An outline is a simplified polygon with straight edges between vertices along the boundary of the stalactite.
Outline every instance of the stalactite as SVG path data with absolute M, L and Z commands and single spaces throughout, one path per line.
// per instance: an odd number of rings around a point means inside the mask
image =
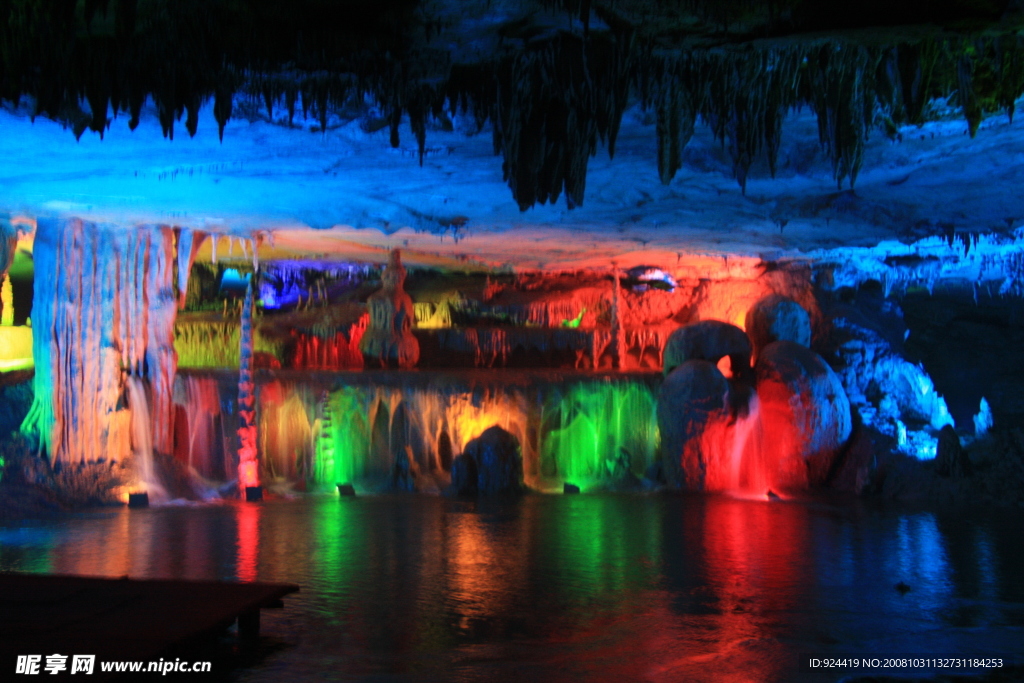
M 35 373 L 33 404 L 21 430 L 37 439 L 41 450 L 46 450 L 52 460 L 75 463 L 124 458 L 127 453 L 127 424 L 119 418 L 125 373 L 147 381 L 153 418 L 153 448 L 160 453 L 171 452 L 173 379 L 177 366 L 172 340 L 176 306 L 173 288 L 173 230 L 163 226 L 145 226 L 129 230 L 75 220 L 39 220 L 34 251 L 36 273 L 33 311 Z
M 178 302 L 178 310 L 184 310 L 188 293 L 188 285 L 191 269 L 202 243 L 206 237 L 205 233 L 182 227 L 178 232 L 177 247 L 177 281 L 179 297 Z
M 497 89 L 493 120 L 495 147 L 503 156 L 503 174 L 522 211 L 538 203 L 555 202 L 564 190 L 569 209 L 581 205 L 584 197 L 587 162 L 596 152 L 599 139 L 614 140 L 625 105 L 624 92 L 628 92 L 630 41 L 625 37 L 583 40 L 576 36 L 564 34 L 500 61 L 495 70 Z
M 680 86 L 661 93 L 657 105 L 658 170 L 660 179 L 663 184 L 668 185 L 682 165 L 682 152 L 694 133 L 694 126 L 696 119 L 696 112 L 688 95 Z
M 876 70 L 872 55 L 863 47 L 826 44 L 818 49 L 809 61 L 809 79 L 812 103 L 818 118 L 819 139 L 824 149 L 831 157 L 834 177 L 840 186 L 847 178 L 853 187 L 862 164 L 866 140 L 873 123 L 875 99 L 870 79 Z
M 136 0 L 118 0 L 112 27 L 89 21 L 91 2 L 1 3 L 0 98 L 16 102 L 28 94 L 38 113 L 59 121 L 79 136 L 87 127 L 103 135 L 110 113 L 128 112 L 134 130 L 144 102 L 153 100 L 166 137 L 183 115 L 190 134 L 195 134 L 200 106 L 211 98 L 220 137 L 233 113 L 235 93 L 248 97 L 272 118 L 283 105 L 291 123 L 298 105 L 326 131 L 332 115 L 347 116 L 372 100 L 384 118 L 365 124 L 389 126 L 396 146 L 402 116 L 407 115 L 423 163 L 429 119 L 444 109 L 471 111 L 479 129 L 490 119 L 495 150 L 503 156 L 503 175 L 520 209 L 557 200 L 564 191 L 569 208 L 583 203 L 588 162 L 602 140 L 613 155 L 619 124 L 632 91 L 657 110 L 658 172 L 663 183 L 673 178 L 697 117 L 728 147 L 738 182 L 744 188 L 752 163 L 763 155 L 774 174 L 782 118 L 790 107 L 809 103 L 818 115 L 821 144 L 831 158 L 837 183 L 854 182 L 863 162 L 863 144 L 877 117 L 892 136 L 902 123 L 920 124 L 928 115 L 928 101 L 951 96 L 961 107 L 973 135 L 984 115 L 1001 108 L 1012 117 L 1016 101 L 1024 91 L 1024 39 L 1010 24 L 971 34 L 918 30 L 896 33 L 889 43 L 838 32 L 793 40 L 752 41 L 759 31 L 780 30 L 780 2 L 686 0 L 683 12 L 721 28 L 738 22 L 743 28 L 705 44 L 707 25 L 681 38 L 657 7 L 623 9 L 589 0 L 543 0 L 582 20 L 582 33 L 574 20 L 563 30 L 500 39 L 498 51 L 469 64 L 452 65 L 451 55 L 433 45 L 423 47 L 421 35 L 434 20 L 418 12 L 368 13 L 363 16 L 380 33 L 332 24 L 330 30 L 312 23 L 320 11 L 268 14 L 257 6 L 246 20 L 267 22 L 254 32 L 225 30 L 222 22 L 239 10 L 230 3 L 159 3 L 165 10 L 139 15 Z M 824 13 L 803 16 L 785 31 L 828 28 Z M 955 3 L 969 16 L 987 16 L 975 3 Z M 592 12 L 603 20 L 601 30 L 588 27 Z M 301 45 L 291 54 L 282 44 Z

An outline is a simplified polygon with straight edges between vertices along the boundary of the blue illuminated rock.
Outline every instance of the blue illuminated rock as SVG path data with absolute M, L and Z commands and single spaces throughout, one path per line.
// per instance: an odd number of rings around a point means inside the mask
M 514 436 L 498 426 L 493 426 L 468 443 L 463 453 L 453 461 L 452 472 L 452 491 L 458 495 L 471 495 L 476 494 L 487 496 L 519 493 L 524 490 L 523 479 L 523 466 L 520 445 Z
M 958 436 L 951 425 L 945 425 L 939 432 L 935 465 L 936 472 L 941 475 L 956 478 L 970 476 L 973 471 L 973 466 L 968 456 L 962 447 Z
M 772 294 L 757 301 L 746 314 L 745 327 L 755 350 L 758 352 L 772 342 L 783 340 L 790 341 L 809 348 L 811 340 L 811 326 L 809 313 L 793 299 L 777 294 Z

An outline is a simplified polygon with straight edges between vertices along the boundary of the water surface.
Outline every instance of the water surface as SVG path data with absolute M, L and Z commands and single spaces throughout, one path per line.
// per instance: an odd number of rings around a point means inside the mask
M 264 611 L 263 634 L 274 650 L 261 663 L 234 673 L 240 681 L 385 680 L 526 681 L 569 680 L 733 681 L 838 680 L 843 674 L 800 670 L 801 654 L 1000 654 L 1021 661 L 1024 649 L 1024 551 L 1017 517 L 896 511 L 815 503 L 744 501 L 724 497 L 640 495 L 531 495 L 518 502 L 487 504 L 413 495 L 350 497 L 320 496 L 255 504 L 218 504 L 99 512 L 50 523 L 0 529 L 0 569 L 87 575 L 295 582 L 302 592 L 287 599 L 285 610 Z M 893 587 L 900 581 L 911 588 L 903 595 Z

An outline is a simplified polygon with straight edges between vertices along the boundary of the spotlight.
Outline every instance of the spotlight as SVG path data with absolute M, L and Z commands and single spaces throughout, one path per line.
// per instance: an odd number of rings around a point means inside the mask
M 134 493 L 130 493 L 128 497 L 128 508 L 143 508 L 149 506 L 148 492 L 138 492 Z

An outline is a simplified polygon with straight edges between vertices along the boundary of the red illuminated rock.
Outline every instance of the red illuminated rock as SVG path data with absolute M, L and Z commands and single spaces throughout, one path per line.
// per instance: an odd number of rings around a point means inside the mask
M 772 294 L 757 301 L 746 314 L 746 329 L 754 348 L 758 353 L 772 342 L 784 340 L 793 342 L 809 348 L 811 339 L 811 326 L 809 313 L 793 299 L 777 294 Z
M 401 263 L 399 249 L 390 251 L 389 261 L 382 273 L 383 288 L 369 297 L 367 304 L 370 314 L 369 325 L 360 342 L 360 349 L 366 361 L 387 367 L 412 368 L 418 363 L 420 351 L 418 342 L 411 330 L 415 319 L 413 301 L 403 288 L 406 272 Z
M 734 325 L 716 320 L 708 320 L 686 325 L 672 332 L 665 345 L 663 370 L 665 375 L 669 375 L 674 369 L 691 360 L 701 360 L 716 363 L 725 356 L 729 356 L 734 375 L 743 375 L 750 368 L 751 344 L 745 332 Z
M 667 375 L 660 389 L 657 412 L 660 432 L 664 478 L 670 485 L 692 490 L 704 490 L 707 462 L 718 459 L 720 440 L 713 435 L 725 433 L 730 416 L 728 405 L 729 382 L 713 363 L 707 360 L 686 360 Z
M 837 375 L 820 356 L 795 342 L 783 340 L 769 344 L 760 353 L 755 368 L 762 434 L 760 439 L 765 461 L 769 464 L 775 485 L 783 489 L 802 489 L 824 482 L 830 471 L 836 455 L 850 437 L 852 422 L 849 401 Z

